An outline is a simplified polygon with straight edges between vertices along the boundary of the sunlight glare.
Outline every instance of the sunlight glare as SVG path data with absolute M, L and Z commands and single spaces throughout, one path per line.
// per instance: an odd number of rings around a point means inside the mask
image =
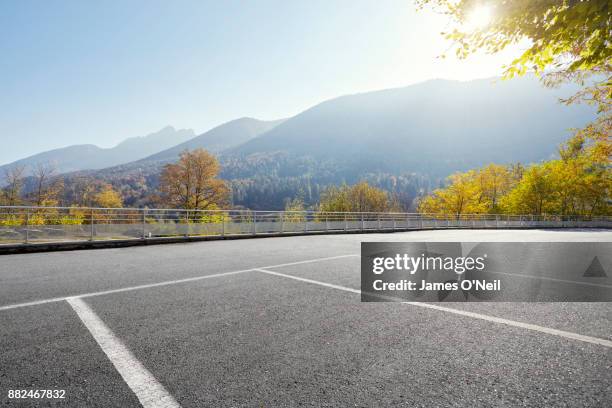
M 492 18 L 492 8 L 489 6 L 480 6 L 473 9 L 469 14 L 465 22 L 465 28 L 470 31 L 481 29 L 487 26 L 490 22 Z

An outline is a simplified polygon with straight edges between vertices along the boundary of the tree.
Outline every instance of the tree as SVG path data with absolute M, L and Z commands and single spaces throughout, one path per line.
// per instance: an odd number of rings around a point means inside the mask
M 289 222 L 302 222 L 306 219 L 305 214 L 305 210 L 303 198 L 299 196 L 292 199 L 285 201 L 285 206 L 284 211 L 286 212 L 284 216 L 284 221 Z
M 385 191 L 369 185 L 367 182 L 363 181 L 352 186 L 344 185 L 339 187 L 335 186 L 330 186 L 321 193 L 320 212 L 383 212 L 398 211 L 399 207 L 398 202 Z
M 64 186 L 62 179 L 55 174 L 56 172 L 54 167 L 49 164 L 38 163 L 33 170 L 34 188 L 30 195 L 32 204 L 36 206 L 57 206 Z
M 582 87 L 576 94 L 561 101 L 568 103 L 584 103 L 597 106 L 598 116 L 595 121 L 576 131 L 575 135 L 560 151 L 561 159 L 532 166 L 518 174 L 516 186 L 502 199 L 506 211 L 519 212 L 593 215 L 610 213 L 610 166 L 612 118 L 612 4 L 607 0 L 522 0 L 504 1 L 482 0 L 416 0 L 420 7 L 431 5 L 450 17 L 454 27 L 444 35 L 454 43 L 454 48 L 458 57 L 464 58 L 480 50 L 490 53 L 497 53 L 512 44 L 527 40 L 527 49 L 517 58 L 505 67 L 504 77 L 509 78 L 532 71 L 541 77 L 547 86 L 555 86 L 565 82 L 576 82 Z M 470 24 L 478 14 L 485 16 L 479 24 Z M 427 199 L 428 206 L 432 199 Z
M 424 213 L 446 215 L 452 215 L 458 218 L 462 214 L 468 214 L 485 213 L 488 206 L 483 200 L 485 194 L 480 188 L 482 184 L 479 179 L 479 172 L 471 170 L 465 173 L 456 173 L 448 177 L 448 187 L 435 190 L 432 194 L 422 199 L 419 203 L 417 208 L 420 213 Z
M 506 212 L 514 214 L 525 214 L 540 215 L 544 213 L 556 213 L 554 193 L 556 188 L 552 178 L 551 168 L 554 166 L 550 164 L 546 165 L 535 165 L 528 168 L 524 173 L 523 177 L 516 187 L 502 200 Z
M 5 170 L 5 180 L 7 185 L 3 189 L 2 200 L 4 205 L 13 206 L 21 204 L 21 192 L 23 185 L 24 180 L 24 176 L 25 166 L 14 166 Z
M 588 133 L 597 134 L 609 144 L 610 126 L 612 122 L 612 4 L 607 0 L 519 0 L 505 1 L 483 0 L 416 0 L 420 7 L 431 5 L 450 17 L 455 27 L 444 35 L 454 43 L 456 53 L 461 59 L 480 50 L 490 53 L 497 53 L 512 44 L 527 40 L 529 46 L 521 55 L 505 67 L 505 77 L 509 78 L 532 71 L 541 76 L 547 85 L 552 86 L 568 81 L 576 82 L 582 86 L 581 90 L 571 97 L 564 100 L 567 104 L 581 102 L 598 106 L 599 118 L 589 126 Z M 469 24 L 475 15 L 484 14 L 491 16 L 479 25 Z
M 447 186 L 434 191 L 431 195 L 421 198 L 418 208 L 418 212 L 444 215 L 477 214 L 493 214 L 504 213 L 521 215 L 526 214 L 540 215 L 544 214 L 593 216 L 598 215 L 608 215 L 612 213 L 609 199 L 612 182 L 608 156 L 602 153 L 602 146 L 598 143 L 586 140 L 581 134 L 577 134 L 559 148 L 560 159 L 552 160 L 532 165 L 526 168 L 519 164 L 505 166 L 490 164 L 482 168 L 462 173 L 457 173 L 449 177 Z
M 486 212 L 491 213 L 500 212 L 499 202 L 501 197 L 508 193 L 512 186 L 515 180 L 513 176 L 511 168 L 502 165 L 490 164 L 476 172 L 476 177 L 478 185 L 478 204 L 483 206 Z
M 511 62 L 506 68 L 506 76 L 521 75 L 531 69 L 541 74 L 546 70 L 563 71 L 569 73 L 585 72 L 610 73 L 610 36 L 612 25 L 612 7 L 607 0 L 522 0 L 504 1 L 482 0 L 416 0 L 420 7 L 431 4 L 449 16 L 455 24 L 454 28 L 444 36 L 456 42 L 456 52 L 458 56 L 464 57 L 482 49 L 490 53 L 497 53 L 512 44 L 528 38 L 530 44 L 520 57 Z M 469 24 L 479 14 L 486 13 L 488 20 L 476 25 Z
M 116 191 L 113 188 L 110 184 L 105 184 L 99 192 L 94 195 L 93 200 L 93 204 L 98 207 L 105 208 L 121 208 L 123 205 L 122 199 L 120 194 Z
M 164 200 L 168 205 L 188 209 L 215 209 L 227 204 L 229 197 L 229 190 L 224 181 L 216 178 L 220 170 L 219 164 L 216 158 L 202 148 L 193 150 L 181 152 L 178 163 L 167 164 L 164 168 L 160 177 L 160 190 Z

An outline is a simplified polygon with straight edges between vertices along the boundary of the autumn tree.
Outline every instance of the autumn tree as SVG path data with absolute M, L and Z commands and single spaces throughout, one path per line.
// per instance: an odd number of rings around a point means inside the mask
M 447 215 L 451 215 L 458 218 L 461 214 L 467 214 L 484 213 L 487 209 L 487 204 L 484 197 L 492 192 L 482 190 L 482 186 L 488 184 L 485 182 L 481 182 L 479 176 L 479 172 L 472 170 L 464 173 L 456 173 L 448 177 L 448 187 L 435 190 L 432 194 L 421 199 L 417 208 L 420 213 Z
M 559 159 L 551 160 L 531 165 L 526 168 L 519 164 L 507 166 L 490 164 L 482 168 L 452 175 L 448 180 L 448 185 L 421 199 L 418 208 L 418 212 L 444 215 L 477 214 L 495 214 L 502 213 L 522 215 L 541 215 L 545 214 L 594 216 L 612 214 L 609 198 L 612 186 L 612 174 L 610 170 L 609 155 L 599 143 L 586 140 L 582 134 L 577 134 L 559 148 Z
M 339 187 L 335 186 L 330 186 L 321 193 L 320 207 L 320 212 L 382 212 L 399 211 L 399 206 L 397 202 L 388 192 L 369 185 L 367 182 L 363 181 L 359 183 L 351 186 L 343 185 Z
M 506 212 L 539 214 L 578 215 L 588 216 L 599 215 L 608 215 L 612 213 L 609 199 L 612 186 L 612 175 L 609 168 L 609 153 L 602 152 L 602 146 L 596 141 L 588 141 L 582 133 L 578 133 L 560 147 L 559 152 L 560 159 L 552 160 L 542 163 L 533 165 L 526 169 L 524 175 L 514 189 L 504 199 L 502 205 Z
M 57 206 L 59 202 L 64 186 L 63 180 L 56 173 L 55 167 L 51 164 L 39 163 L 33 168 L 33 189 L 29 195 L 30 202 L 36 206 Z
M 447 0 L 416 0 L 420 7 L 430 5 L 450 17 L 452 28 L 444 34 L 453 44 L 457 55 L 462 59 L 481 50 L 490 53 L 496 53 L 515 43 L 527 44 L 521 55 L 505 66 L 504 77 L 509 78 L 532 71 L 541 77 L 547 86 L 556 86 L 564 82 L 575 82 L 581 87 L 577 93 L 561 101 L 568 103 L 584 103 L 596 106 L 598 114 L 596 120 L 576 132 L 610 148 L 610 136 L 612 125 L 612 4 L 607 0 L 521 0 L 505 1 L 483 0 L 460 0 L 452 2 Z M 478 24 L 473 24 L 475 19 L 484 15 L 484 19 Z
M 512 168 L 507 166 L 494 164 L 490 164 L 476 172 L 476 181 L 478 184 L 478 204 L 481 210 L 490 213 L 495 213 L 500 211 L 500 199 L 509 192 L 513 185 L 517 180 L 512 172 Z
M 21 196 L 24 180 L 25 166 L 14 166 L 4 170 L 6 186 L 2 190 L 2 196 L 1 196 L 3 205 L 13 206 L 21 204 Z
M 81 175 L 77 175 L 68 179 L 64 187 L 64 199 L 66 202 L 76 206 L 85 207 L 93 206 L 94 205 L 93 201 L 94 197 L 98 190 L 99 182 L 95 179 L 93 177 Z
M 160 177 L 160 191 L 165 202 L 170 206 L 188 209 L 215 209 L 227 204 L 229 197 L 229 190 L 225 182 L 217 178 L 220 170 L 220 165 L 215 157 L 203 149 L 182 152 L 177 163 L 167 164 L 164 168 Z
M 120 193 L 114 190 L 110 184 L 104 184 L 99 191 L 93 195 L 93 205 L 98 207 L 105 208 L 119 208 L 123 206 L 123 202 Z
M 610 165 L 612 122 L 612 6 L 607 0 L 523 0 L 505 1 L 483 0 L 416 0 L 420 7 L 431 6 L 450 17 L 451 29 L 444 34 L 452 43 L 457 56 L 462 59 L 481 50 L 493 54 L 519 42 L 526 47 L 520 56 L 504 67 L 504 78 L 510 78 L 532 72 L 539 76 L 547 86 L 556 86 L 564 82 L 575 82 L 581 87 L 577 93 L 561 101 L 567 103 L 584 103 L 597 106 L 597 119 L 578 131 L 560 152 L 561 159 L 533 165 L 525 169 L 513 169 L 515 185 L 503 198 L 499 207 L 508 212 L 540 214 L 544 213 L 593 215 L 598 214 L 609 214 L 611 169 Z M 439 202 L 428 197 L 422 202 L 431 205 Z
M 289 222 L 302 222 L 306 219 L 305 214 L 305 207 L 303 198 L 300 196 L 285 200 L 285 204 L 284 211 L 286 212 L 284 215 L 284 221 Z
M 527 168 L 521 180 L 513 190 L 507 196 L 502 199 L 503 206 L 508 213 L 517 214 L 523 214 L 540 215 L 544 213 L 555 213 L 555 199 L 553 195 L 555 191 L 555 185 L 551 171 L 552 164 L 548 163 L 547 165 L 535 165 Z

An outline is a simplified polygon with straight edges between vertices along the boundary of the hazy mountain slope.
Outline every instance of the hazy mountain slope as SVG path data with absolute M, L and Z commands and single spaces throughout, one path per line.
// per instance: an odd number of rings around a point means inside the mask
M 240 118 L 220 125 L 204 133 L 172 147 L 149 156 L 142 159 L 100 169 L 73 172 L 65 175 L 67 179 L 84 176 L 112 180 L 118 185 L 124 182 L 128 184 L 136 178 L 142 178 L 155 181 L 164 164 L 176 161 L 182 151 L 203 148 L 212 152 L 217 153 L 225 148 L 233 148 L 259 135 L 283 122 L 283 120 L 269 121 L 262 121 L 251 118 Z
M 464 82 L 444 80 L 434 80 L 406 87 L 346 96 L 324 102 L 286 121 L 270 131 L 228 152 L 234 155 L 250 155 L 282 151 L 299 156 L 309 155 L 316 158 L 347 163 L 357 171 L 425 171 L 431 173 L 449 172 L 491 162 L 532 162 L 550 157 L 556 150 L 558 144 L 569 137 L 568 129 L 581 126 L 594 118 L 593 110 L 584 106 L 564 106 L 558 102 L 558 96 L 568 94 L 572 89 L 546 89 L 535 78 L 527 77 L 509 81 L 479 80 Z
M 509 81 L 478 80 L 467 82 L 436 80 L 401 88 L 340 97 L 317 105 L 264 131 L 265 125 L 252 130 L 252 119 L 242 119 L 224 124 L 183 144 L 140 160 L 100 170 L 75 173 L 66 177 L 94 177 L 110 181 L 124 196 L 126 205 L 154 205 L 149 201 L 157 186 L 160 171 L 165 163 L 176 160 L 181 150 L 201 147 L 218 152 L 222 147 L 248 139 L 245 143 L 220 151 L 219 158 L 222 166 L 221 177 L 231 182 L 233 204 L 256 209 L 281 209 L 288 198 L 303 197 L 307 204 L 316 204 L 320 193 L 328 184 L 351 183 L 362 180 L 394 192 L 408 209 L 417 196 L 438 187 L 450 173 L 490 163 L 533 162 L 549 158 L 556 153 L 558 145 L 570 136 L 569 128 L 582 126 L 595 117 L 594 110 L 584 106 L 566 106 L 559 103 L 558 97 L 571 93 L 572 89 L 546 89 L 535 78 L 522 78 Z
M 209 151 L 216 153 L 226 149 L 240 145 L 273 128 L 284 121 L 283 120 L 269 121 L 263 121 L 251 118 L 240 118 L 220 125 L 192 139 L 150 156 L 145 159 L 147 161 L 165 161 L 176 160 L 181 152 L 185 150 L 191 150 L 197 148 L 203 148 Z
M 94 145 L 75 145 L 43 152 L 5 165 L 0 166 L 0 181 L 4 176 L 5 169 L 16 166 L 25 166 L 26 170 L 30 170 L 38 164 L 52 164 L 58 173 L 62 173 L 88 169 L 98 169 L 136 160 L 190 139 L 195 135 L 193 130 L 187 129 L 178 130 L 169 126 L 146 136 L 129 138 L 112 148 L 101 148 Z

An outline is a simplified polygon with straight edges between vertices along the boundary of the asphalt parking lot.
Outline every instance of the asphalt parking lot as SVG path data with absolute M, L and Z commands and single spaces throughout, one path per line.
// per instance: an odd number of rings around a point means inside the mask
M 411 406 L 556 406 L 612 406 L 612 305 L 608 303 L 444 303 L 438 308 L 403 303 L 360 303 L 360 241 L 612 241 L 612 231 L 548 231 L 451 230 L 384 234 L 286 237 L 0 256 L 0 402 L 6 406 L 144 407 Z M 8 398 L 9 390 L 65 389 L 64 399 Z

